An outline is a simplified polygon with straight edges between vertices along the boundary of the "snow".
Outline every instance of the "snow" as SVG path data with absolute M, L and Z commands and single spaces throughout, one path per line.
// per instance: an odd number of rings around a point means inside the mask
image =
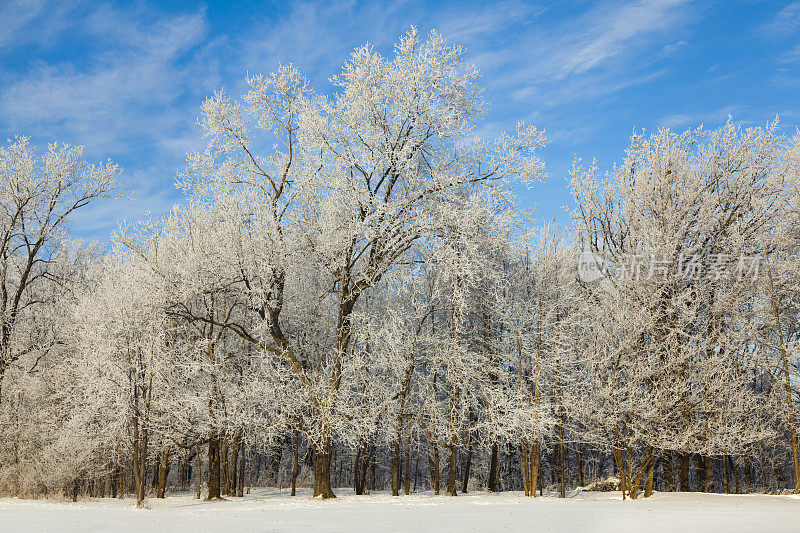
M 727 533 L 761 531 L 797 531 L 800 520 L 800 499 L 791 496 L 703 494 L 699 493 L 658 493 L 647 499 L 621 502 L 620 493 L 573 493 L 565 500 L 546 495 L 532 500 L 518 492 L 492 494 L 477 492 L 452 498 L 424 493 L 394 498 L 385 493 L 357 496 L 342 488 L 336 500 L 323 501 L 311 499 L 306 492 L 292 499 L 285 490 L 260 489 L 243 498 L 232 498 L 222 502 L 196 501 L 191 494 L 172 495 L 164 500 L 147 499 L 148 509 L 134 509 L 132 500 L 94 499 L 76 503 L 0 498 L 0 532 L 159 531 L 269 532 L 274 531 L 445 531 L 467 532 L 474 531 L 638 531 L 661 532 L 723 531 Z

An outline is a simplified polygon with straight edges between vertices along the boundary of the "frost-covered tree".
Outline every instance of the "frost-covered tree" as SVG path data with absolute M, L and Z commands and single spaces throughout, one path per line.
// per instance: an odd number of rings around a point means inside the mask
M 332 498 L 329 469 L 331 448 L 344 403 L 339 397 L 353 340 L 352 315 L 362 296 L 398 264 L 421 238 L 436 232 L 436 209 L 455 188 L 482 188 L 504 198 L 508 179 L 537 180 L 542 176 L 542 164 L 532 154 L 545 140 L 535 128 L 520 126 L 515 136 L 502 135 L 492 142 L 468 139 L 484 105 L 474 81 L 478 73 L 461 62 L 462 49 L 447 44 L 437 33 L 424 42 L 414 30 L 398 42 L 394 59 L 387 59 L 366 46 L 355 51 L 333 83 L 334 94 L 328 98 L 311 95 L 306 83 L 293 68 L 283 68 L 273 76 L 249 78 L 252 89 L 245 98 L 247 109 L 219 94 L 205 103 L 203 123 L 212 140 L 204 153 L 192 155 L 185 183 L 219 209 L 220 216 L 232 216 L 241 221 L 242 235 L 235 239 L 239 249 L 237 286 L 255 317 L 252 321 L 219 320 L 188 313 L 189 320 L 203 320 L 228 330 L 280 357 L 292 372 L 302 395 L 308 398 L 309 418 L 303 429 L 313 449 L 316 463 L 315 494 Z M 300 255 L 309 256 L 330 280 L 319 299 L 330 298 L 332 333 L 320 354 L 303 353 L 286 328 L 297 319 L 286 315 L 285 296 L 309 288 L 294 285 L 299 279 L 287 276 L 289 259 Z M 257 132 L 271 143 L 277 138 L 277 148 L 259 146 Z
M 97 285 L 82 298 L 75 310 L 77 348 L 70 366 L 75 370 L 75 401 L 73 417 L 87 427 L 98 427 L 94 439 L 101 439 L 105 450 L 117 456 L 117 464 L 125 464 L 133 476 L 137 506 L 143 505 L 147 489 L 146 477 L 150 460 L 153 456 L 153 444 L 159 431 L 159 419 L 164 419 L 166 391 L 164 384 L 165 371 L 172 359 L 168 354 L 171 350 L 169 321 L 165 313 L 164 292 L 148 267 L 138 258 L 122 255 L 110 258 Z
M 768 430 L 754 421 L 759 404 L 748 385 L 749 377 L 745 356 L 750 346 L 730 317 L 748 296 L 742 278 L 755 275 L 753 262 L 771 251 L 765 247 L 767 234 L 781 218 L 786 199 L 785 184 L 793 169 L 785 163 L 785 139 L 777 133 L 777 124 L 744 130 L 730 123 L 709 134 L 700 129 L 677 134 L 664 129 L 648 137 L 634 135 L 624 161 L 612 171 L 606 184 L 599 183 L 596 167 L 574 169 L 572 184 L 577 206 L 574 213 L 584 250 L 594 254 L 610 275 L 586 287 L 592 330 L 582 341 L 598 362 L 586 368 L 586 382 L 596 396 L 591 409 L 585 412 L 613 450 L 624 488 L 635 499 L 641 479 L 650 471 L 659 452 L 672 450 L 704 455 L 707 484 L 712 481 L 710 455 L 741 452 L 745 445 L 761 439 Z
M 90 164 L 83 156 L 83 148 L 64 145 L 50 144 L 45 154 L 38 156 L 36 148 L 29 145 L 29 138 L 18 137 L 0 149 L 0 322 L 0 387 L 9 368 L 23 356 L 47 347 L 23 342 L 14 335 L 21 317 L 36 311 L 43 303 L 33 295 L 38 286 L 49 282 L 49 269 L 65 245 L 66 228 L 73 213 L 96 199 L 114 197 L 117 193 L 115 178 L 120 172 L 119 167 L 110 161 L 97 165 Z

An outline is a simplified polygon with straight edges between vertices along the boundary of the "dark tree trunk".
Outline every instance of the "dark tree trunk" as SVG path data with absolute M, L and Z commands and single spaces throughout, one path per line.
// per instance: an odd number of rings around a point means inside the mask
M 228 439 L 225 435 L 222 439 L 221 452 L 220 456 L 221 480 L 221 491 L 223 495 L 228 496 L 230 492 L 231 485 L 230 484 L 229 456 L 228 451 Z
M 419 474 L 419 457 L 420 459 L 419 446 L 417 449 L 417 453 L 415 457 L 414 480 L 413 488 L 413 492 L 417 491 L 418 478 Z
M 462 493 L 467 493 L 468 489 L 468 484 L 470 475 L 472 459 L 473 449 L 471 443 L 468 447 L 464 465 L 463 470 L 462 489 Z
M 314 461 L 314 497 L 322 497 L 323 499 L 336 498 L 331 487 L 331 472 L 330 467 L 332 452 L 332 443 L 329 440 L 316 450 Z
M 446 490 L 446 496 L 457 496 L 456 485 L 456 479 L 457 457 L 458 455 L 456 446 L 450 445 L 448 448 L 448 476 Z
M 540 443 L 537 439 L 531 448 L 529 461 L 531 462 L 530 473 L 531 478 L 530 483 L 533 497 L 535 497 L 536 490 L 538 485 L 540 492 L 540 497 L 542 493 L 541 488 L 540 461 L 541 462 Z
M 440 461 L 438 447 L 436 444 L 431 444 L 431 450 L 429 454 L 429 471 L 431 479 L 431 487 L 436 495 L 439 495 L 440 491 Z
M 651 496 L 653 491 L 654 475 L 655 465 L 655 461 L 652 461 L 648 467 L 647 472 L 645 484 L 644 497 L 646 498 Z
M 299 432 L 295 430 L 294 434 L 293 445 L 293 464 L 291 482 L 291 496 L 296 496 L 296 483 L 299 472 Z
M 165 496 L 166 485 L 168 478 L 170 466 L 170 448 L 165 446 L 162 451 L 157 490 L 157 498 L 163 499 Z
M 733 456 L 728 456 L 729 464 L 729 469 L 731 473 L 735 486 L 735 493 L 738 494 L 740 493 L 740 489 L 739 476 L 738 468 L 734 461 Z
M 729 484 L 728 465 L 727 456 L 723 454 L 722 459 L 722 471 L 723 485 L 725 494 L 729 494 Z
M 125 488 L 126 474 L 125 469 L 121 464 L 118 468 L 119 473 L 118 484 L 117 496 L 119 499 L 123 499 L 125 495 Z
M 703 456 L 704 472 L 704 479 L 703 492 L 714 492 L 714 471 L 713 466 L 714 464 L 713 457 L 709 456 Z
M 753 490 L 753 486 L 752 465 L 750 455 L 744 457 L 744 470 L 745 488 L 745 492 L 750 492 Z
M 118 464 L 115 468 L 113 479 L 114 484 L 113 493 L 113 497 L 119 498 L 123 498 L 124 494 L 124 467 Z
M 237 433 L 234 437 L 232 455 L 230 475 L 229 479 L 230 481 L 230 488 L 229 495 L 235 496 L 238 492 L 238 482 L 239 482 L 237 470 L 241 443 L 241 436 Z
M 535 472 L 538 483 L 539 495 L 543 497 L 543 484 L 542 477 L 539 471 L 541 463 L 541 456 L 537 455 L 538 459 L 535 465 Z
M 237 497 L 244 497 L 244 485 L 245 463 L 245 455 L 243 447 L 240 447 L 239 468 L 239 480 L 237 492 Z
M 411 464 L 410 434 L 407 427 L 406 435 L 406 439 L 405 448 L 406 446 L 405 461 L 404 492 L 405 495 L 409 495 L 410 491 Z
M 157 491 L 158 484 L 159 480 L 160 462 L 160 457 L 158 456 L 154 457 L 151 485 L 151 491 L 153 492 Z
M 686 492 L 690 491 L 689 484 L 690 456 L 686 453 L 682 453 L 680 457 L 679 471 L 680 483 L 680 492 Z
M 355 493 L 358 495 L 364 494 L 367 487 L 367 482 L 369 477 L 369 473 L 372 449 L 372 446 L 368 444 L 364 439 L 359 446 L 354 460 L 353 473 L 353 481 Z
M 577 445 L 574 451 L 576 460 L 577 478 L 578 486 L 582 487 L 584 486 L 583 469 L 582 453 L 578 450 Z
M 520 444 L 520 465 L 523 487 L 523 492 L 526 497 L 531 496 L 531 480 L 530 476 L 531 470 L 531 465 L 528 450 L 528 445 L 526 439 L 522 436 Z
M 196 499 L 200 499 L 201 495 L 201 489 L 202 467 L 202 456 L 200 452 L 200 446 L 196 445 L 195 449 L 196 455 L 196 461 L 197 465 L 196 470 Z
M 559 485 L 560 489 L 559 498 L 565 498 L 566 496 L 565 485 L 566 481 L 565 479 L 566 475 L 565 460 L 565 452 L 563 438 L 563 424 L 560 428 L 559 453 L 558 457 L 559 473 Z
M 190 458 L 187 452 L 184 450 L 181 455 L 181 460 L 179 470 L 180 486 L 180 490 L 184 492 L 188 490 L 188 480 L 191 474 L 190 463 Z
M 391 492 L 392 496 L 399 496 L 400 474 L 400 464 L 402 419 L 398 418 L 398 423 L 397 432 L 392 453 L 391 468 Z
M 491 448 L 490 467 L 488 482 L 488 490 L 491 492 L 498 492 L 499 468 L 499 450 L 498 443 L 493 443 Z
M 221 500 L 221 481 L 220 448 L 220 440 L 216 432 L 211 431 L 208 444 L 208 487 L 206 500 L 210 501 L 215 500 Z
M 372 491 L 376 490 L 376 445 L 371 443 L 370 447 L 369 460 L 370 472 L 369 479 L 367 484 L 368 490 Z

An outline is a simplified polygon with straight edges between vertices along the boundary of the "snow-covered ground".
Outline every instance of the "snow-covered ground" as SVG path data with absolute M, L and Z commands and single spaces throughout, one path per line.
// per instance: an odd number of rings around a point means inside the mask
M 619 493 L 576 493 L 564 500 L 548 496 L 533 499 L 525 498 L 519 493 L 490 494 L 477 492 L 452 498 L 425 493 L 393 498 L 386 494 L 356 496 L 345 490 L 339 491 L 339 499 L 328 501 L 313 500 L 306 494 L 291 498 L 285 491 L 257 490 L 244 498 L 210 503 L 196 500 L 189 494 L 173 495 L 164 500 L 149 499 L 147 510 L 135 510 L 131 500 L 91 500 L 74 503 L 0 498 L 0 531 L 6 533 L 22 531 L 55 532 L 142 531 L 164 533 L 171 531 L 258 532 L 279 531 L 375 531 L 465 532 L 472 531 L 615 531 L 673 531 L 677 532 L 700 531 L 748 532 L 800 530 L 800 499 L 792 496 L 724 495 L 689 493 L 659 493 L 648 499 L 621 502 Z

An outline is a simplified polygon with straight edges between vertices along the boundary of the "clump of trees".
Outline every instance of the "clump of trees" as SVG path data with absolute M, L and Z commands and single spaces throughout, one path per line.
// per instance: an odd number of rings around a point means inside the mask
M 89 166 L 78 149 L 52 146 L 40 161 L 23 138 L 0 150 L 0 223 L 2 334 L 0 345 L 0 493 L 28 496 L 134 496 L 140 506 L 149 492 L 163 498 L 167 490 L 193 490 L 209 499 L 240 496 L 253 485 L 310 485 L 315 496 L 334 498 L 334 487 L 351 486 L 356 492 L 432 490 L 454 496 L 473 488 L 560 493 L 614 474 L 630 499 L 656 490 L 769 491 L 800 487 L 796 428 L 798 189 L 800 143 L 780 134 L 777 123 L 745 130 L 731 122 L 716 131 L 636 133 L 622 162 L 605 175 L 575 162 L 571 183 L 576 205 L 573 228 L 531 228 L 514 203 L 513 184 L 532 185 L 546 176 L 537 152 L 546 142 L 543 132 L 524 124 L 491 140 L 474 135 L 484 108 L 476 71 L 461 61 L 462 50 L 433 33 L 424 40 L 414 30 L 402 38 L 389 59 L 367 46 L 355 50 L 327 94 L 318 94 L 294 66 L 247 79 L 248 93 L 237 99 L 219 91 L 201 106 L 206 147 L 190 154 L 178 181 L 187 196 L 166 218 L 121 227 L 108 254 L 68 240 L 68 215 L 97 198 L 116 196 L 116 165 Z M 604 275 L 592 280 L 580 275 L 578 257 L 595 257 Z

